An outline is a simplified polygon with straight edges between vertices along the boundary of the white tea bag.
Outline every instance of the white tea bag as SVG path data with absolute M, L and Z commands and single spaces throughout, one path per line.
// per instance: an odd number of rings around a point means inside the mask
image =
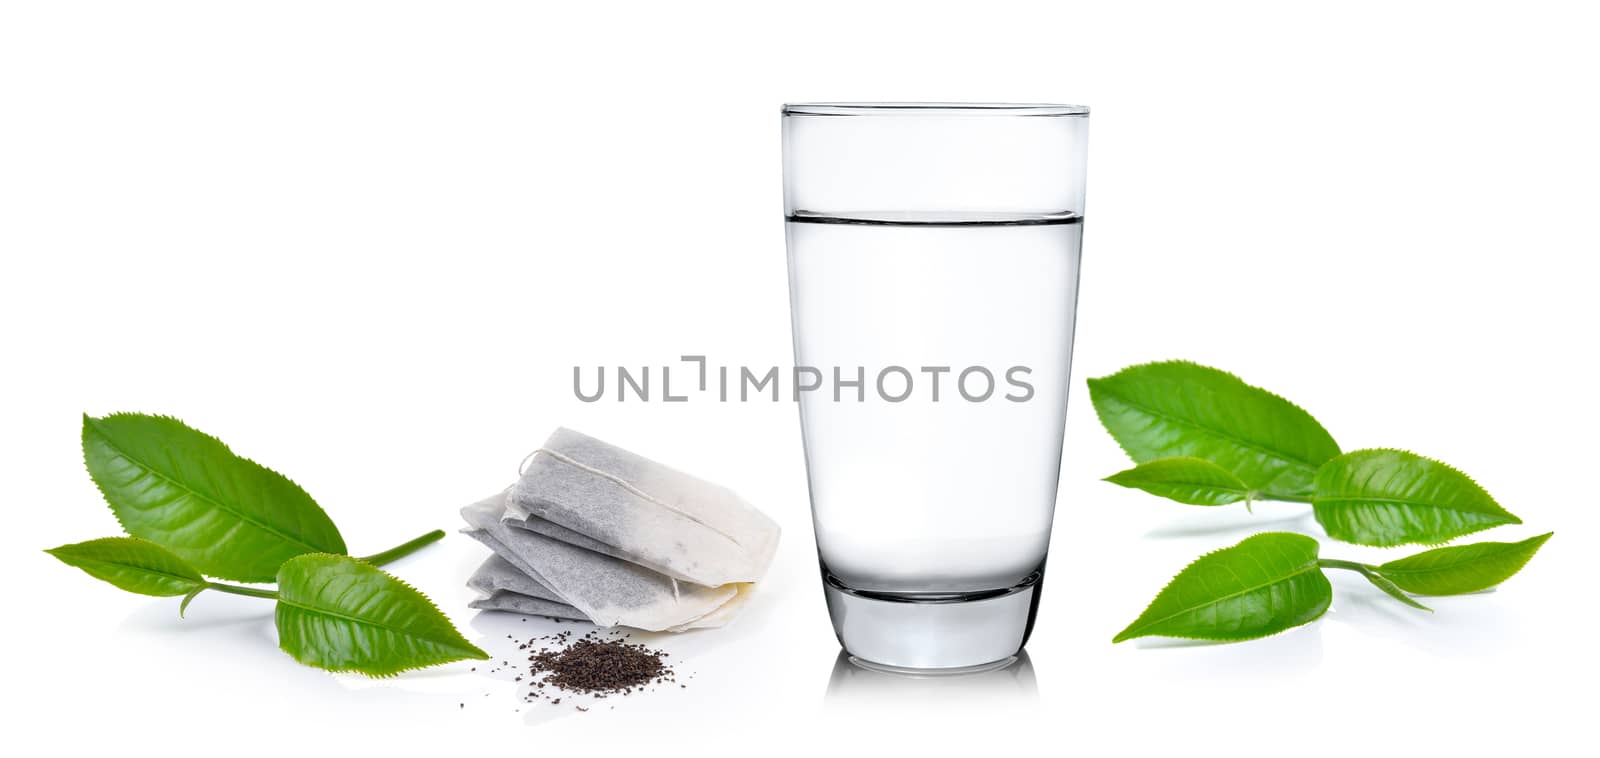
M 554 592 L 496 553 L 489 556 L 467 581 L 467 586 L 487 596 L 499 591 L 508 591 L 518 594 L 564 604 L 564 600 Z
M 532 457 L 506 500 L 505 519 L 510 526 L 636 563 L 672 577 L 710 587 L 760 580 L 771 562 L 779 537 L 779 526 L 732 491 L 572 430 L 559 427 Z
M 536 516 L 521 517 L 514 515 L 509 508 L 501 519 L 507 526 L 534 532 L 581 548 L 598 552 L 625 560 L 631 560 L 615 547 L 606 544 L 585 535 Z
M 467 586 L 481 593 L 480 597 L 469 602 L 468 607 L 477 610 L 497 610 L 553 618 L 589 621 L 585 614 L 563 600 L 553 591 L 501 555 L 507 549 L 482 530 L 462 530 L 495 551 L 468 580 Z
M 461 509 L 469 528 L 463 531 L 487 545 L 508 562 L 602 627 L 622 625 L 655 632 L 685 626 L 718 610 L 738 594 L 736 586 L 711 588 L 683 582 L 617 558 L 580 548 L 534 532 L 510 528 L 501 523 L 506 499 L 504 492 Z
M 739 583 L 730 586 L 735 587 L 735 594 L 719 607 L 707 614 L 686 624 L 669 628 L 665 631 L 676 632 L 705 628 L 717 628 L 725 625 L 735 617 L 745 604 L 753 590 L 755 584 L 747 583 Z
M 469 603 L 469 609 L 503 611 L 551 618 L 588 621 L 587 617 L 573 606 L 540 598 L 502 590 L 474 600 Z

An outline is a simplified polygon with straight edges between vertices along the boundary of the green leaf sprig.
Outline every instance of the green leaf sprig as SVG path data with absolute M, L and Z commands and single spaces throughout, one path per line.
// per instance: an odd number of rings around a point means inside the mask
M 1367 449 L 1343 453 L 1330 434 L 1307 412 L 1279 396 L 1247 384 L 1230 373 L 1188 362 L 1172 361 L 1138 365 L 1088 383 L 1092 402 L 1104 427 L 1137 465 L 1106 480 L 1190 505 L 1214 506 L 1272 500 L 1310 504 L 1317 523 L 1334 539 L 1369 546 L 1434 545 L 1499 525 L 1523 523 L 1465 474 L 1447 464 L 1399 449 Z M 1439 548 L 1378 565 L 1319 557 L 1319 542 L 1304 535 L 1268 532 L 1201 557 L 1177 575 L 1138 618 L 1114 638 L 1113 642 L 1153 635 L 1224 641 L 1255 639 L 1310 622 L 1329 609 L 1333 593 L 1323 569 L 1353 570 L 1396 600 L 1419 610 L 1430 610 L 1411 595 L 1452 595 L 1486 590 L 1517 574 L 1552 534 L 1513 543 L 1490 542 Z
M 1113 638 L 1113 643 L 1151 635 L 1215 641 L 1243 641 L 1267 636 L 1311 622 L 1323 615 L 1332 603 L 1332 586 L 1322 571 L 1329 568 L 1356 571 L 1389 595 L 1414 608 L 1430 610 L 1407 595 L 1450 595 L 1476 592 L 1498 585 L 1518 572 L 1550 537 L 1549 533 L 1515 543 L 1485 543 L 1439 548 L 1379 565 L 1319 557 L 1319 543 L 1309 536 L 1283 532 L 1265 532 L 1199 558 L 1174 577 L 1139 617 Z
M 84 417 L 82 439 L 86 468 L 128 536 L 97 539 L 47 550 L 51 556 L 126 591 L 160 597 L 181 597 L 180 616 L 196 596 L 207 590 L 274 600 L 280 648 L 302 663 L 332 671 L 350 671 L 378 677 L 463 659 L 486 659 L 488 655 L 468 642 L 426 596 L 377 567 L 410 554 L 444 536 L 439 529 L 367 558 L 350 557 L 336 524 L 304 490 L 283 475 L 237 455 L 223 443 L 172 418 L 139 414 L 117 414 L 101 418 Z M 215 582 L 206 577 L 279 585 L 276 590 Z
M 1369 449 L 1343 453 L 1330 434 L 1310 414 L 1289 401 L 1220 370 L 1181 360 L 1138 365 L 1088 382 L 1092 403 L 1103 425 L 1137 465 L 1106 480 L 1191 505 L 1212 506 L 1273 500 L 1310 504 L 1316 519 L 1333 539 L 1369 546 L 1434 545 L 1495 526 L 1523 523 L 1465 474 L 1443 463 L 1399 449 Z

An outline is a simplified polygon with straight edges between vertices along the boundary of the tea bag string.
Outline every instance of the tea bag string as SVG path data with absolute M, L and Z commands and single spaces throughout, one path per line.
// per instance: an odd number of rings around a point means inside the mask
M 520 477 L 531 459 L 536 455 L 543 454 L 584 471 L 611 481 L 634 495 L 704 527 L 722 536 L 743 550 L 743 545 L 732 535 L 688 512 L 655 497 L 622 478 L 606 471 L 592 467 L 556 451 L 541 447 L 528 454 L 519 465 L 518 473 Z

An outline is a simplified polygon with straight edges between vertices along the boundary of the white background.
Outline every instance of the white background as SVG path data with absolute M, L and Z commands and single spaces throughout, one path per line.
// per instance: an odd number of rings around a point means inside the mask
M 4 474 L 5 709 L 10 741 L 76 751 L 181 754 L 542 754 L 945 753 L 1152 754 L 1160 750 L 1236 755 L 1458 748 L 1558 755 L 1592 747 L 1594 475 L 1597 149 L 1595 24 L 1576 4 L 1207 4 L 935 3 L 92 3 L 8 1 L 0 12 L 0 453 Z M 790 353 L 780 195 L 779 104 L 817 99 L 1049 101 L 1092 105 L 1087 229 L 1074 382 L 1049 578 L 1027 671 L 961 682 L 832 676 L 836 651 L 817 582 L 795 408 L 787 403 L 580 404 L 570 390 L 572 365 L 659 365 L 696 352 L 723 364 L 788 365 Z M 116 531 L 79 460 L 78 416 L 126 410 L 175 414 L 298 480 L 331 512 L 358 553 L 456 523 L 456 507 L 508 483 L 520 458 L 558 424 L 573 426 L 733 487 L 780 520 L 787 534 L 769 583 L 733 628 L 665 640 L 692 682 L 586 713 L 518 702 L 513 684 L 456 666 L 375 683 L 302 668 L 277 651 L 265 603 L 207 594 L 179 621 L 175 601 L 125 595 L 51 560 L 39 550 Z M 1459 465 L 1527 523 L 1482 535 L 1503 541 L 1558 532 L 1524 573 L 1493 594 L 1435 600 L 1432 616 L 1399 607 L 1353 577 L 1337 576 L 1334 609 L 1320 622 L 1264 641 L 1218 647 L 1108 641 L 1188 559 L 1266 527 L 1318 532 L 1299 506 L 1202 512 L 1097 481 L 1126 464 L 1091 412 L 1081 380 L 1137 362 L 1178 356 L 1228 368 L 1311 409 L 1346 447 L 1403 446 Z M 535 623 L 473 618 L 462 581 L 484 551 L 459 534 L 392 569 L 438 600 L 466 632 L 499 654 Z M 1323 554 L 1361 559 L 1401 555 L 1331 543 Z

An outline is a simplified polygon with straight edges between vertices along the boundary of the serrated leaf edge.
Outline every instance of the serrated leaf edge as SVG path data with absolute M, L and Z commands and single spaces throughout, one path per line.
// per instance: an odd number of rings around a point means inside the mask
M 1397 453 L 1413 456 L 1440 466 L 1462 477 L 1486 497 L 1508 520 L 1478 525 L 1447 538 L 1430 541 L 1421 540 L 1382 545 L 1348 540 L 1329 534 L 1332 538 L 1345 542 L 1383 549 L 1390 549 L 1417 545 L 1434 547 L 1443 546 L 1455 540 L 1490 529 L 1507 525 L 1520 525 L 1524 523 L 1521 519 L 1507 510 L 1480 484 L 1470 475 L 1458 468 L 1441 460 L 1400 448 L 1390 447 L 1362 448 L 1342 453 L 1323 465 L 1328 465 L 1341 458 L 1359 453 L 1374 452 Z M 1335 498 L 1339 500 L 1374 502 L 1372 498 Z M 1314 507 L 1326 500 L 1316 497 L 1314 491 L 1310 502 Z M 1498 515 L 1474 511 L 1459 511 L 1485 516 Z M 1440 508 L 1444 510 L 1458 510 L 1441 506 L 1426 506 Z M 1396 501 L 1396 504 L 1419 505 L 1408 502 Z
M 1461 566 L 1490 559 L 1516 548 L 1536 542 L 1528 554 L 1502 582 L 1518 574 L 1526 567 L 1553 535 L 1554 531 L 1515 542 L 1494 542 L 1472 543 L 1465 545 L 1453 546 L 1464 548 L 1476 545 L 1494 545 L 1505 549 L 1483 556 L 1478 557 L 1465 562 L 1452 565 L 1451 568 L 1457 568 Z M 1388 568 L 1391 564 L 1423 555 L 1419 554 L 1398 559 L 1374 567 L 1376 571 L 1388 578 L 1388 574 L 1413 575 L 1437 572 L 1441 569 L 1415 570 L 1395 570 Z M 1445 597 L 1450 595 L 1428 595 L 1424 593 L 1412 593 L 1425 596 Z M 1451 593 L 1458 595 L 1482 590 L 1470 590 L 1466 592 Z
M 191 431 L 216 443 L 229 455 L 236 459 L 261 468 L 279 477 L 305 495 L 308 500 L 326 513 L 311 495 L 299 484 L 289 477 L 256 461 L 237 454 L 222 440 L 199 429 L 176 417 L 162 414 L 148 414 L 128 412 L 117 412 L 96 418 L 83 413 L 84 431 L 103 420 L 118 417 L 156 418 L 176 423 Z M 154 470 L 148 463 L 129 454 L 120 447 L 112 443 L 106 435 L 96 427 L 95 431 L 105 443 L 127 459 L 135 462 L 156 477 L 194 494 L 243 522 L 315 552 L 323 552 L 318 548 L 268 525 L 246 517 L 227 504 L 218 501 L 193 490 L 187 485 L 177 482 Z M 110 498 L 101 484 L 89 468 L 87 449 L 82 451 L 82 463 L 91 480 L 109 506 Z M 117 509 L 108 507 L 126 535 L 133 537 Z M 218 574 L 207 574 L 220 578 L 241 581 L 255 581 L 260 577 L 234 576 Z M 342 544 L 343 538 L 335 523 L 334 530 Z
M 1137 483 L 1118 481 L 1117 477 L 1136 472 L 1142 468 L 1163 461 L 1175 461 L 1196 462 L 1210 466 L 1232 478 L 1237 485 L 1234 489 L 1240 494 L 1241 500 L 1235 502 L 1243 502 L 1248 509 L 1252 501 L 1259 493 L 1231 471 L 1207 459 L 1191 456 L 1171 456 L 1138 463 L 1134 467 L 1117 472 L 1101 480 L 1129 489 L 1134 489 L 1181 503 L 1183 502 L 1161 494 L 1152 492 Z M 1227 489 L 1220 486 L 1190 482 L 1162 483 L 1203 487 L 1213 487 L 1220 490 Z
M 1106 381 L 1133 370 L 1161 365 L 1184 365 L 1220 373 L 1239 382 L 1249 388 L 1263 393 L 1302 413 L 1334 442 L 1334 447 L 1344 453 L 1325 426 L 1304 408 L 1280 395 L 1257 385 L 1250 384 L 1234 373 L 1186 359 L 1173 359 L 1130 365 L 1106 376 L 1087 379 L 1087 383 L 1091 391 L 1091 405 L 1095 407 L 1097 417 L 1104 428 L 1106 424 L 1098 406 L 1094 406 L 1093 397 L 1096 386 L 1104 388 Z M 1314 462 L 1285 456 L 1276 451 L 1266 450 L 1246 441 L 1218 433 L 1211 432 L 1240 445 L 1274 457 L 1279 457 L 1302 465 L 1314 472 L 1325 462 Z M 1167 417 L 1116 395 L 1117 400 L 1152 415 Z M 1115 435 L 1111 435 L 1116 443 L 1130 459 L 1138 462 L 1129 449 Z
M 1162 594 L 1166 592 L 1178 578 L 1202 560 L 1222 552 L 1238 548 L 1252 539 L 1267 535 L 1292 535 L 1315 541 L 1312 537 L 1291 532 L 1262 532 L 1246 538 L 1235 544 L 1210 551 L 1192 560 L 1173 576 L 1155 595 L 1135 620 L 1113 638 L 1113 644 L 1148 635 L 1142 634 L 1128 635 L 1129 631 L 1139 624 L 1139 619 L 1153 607 Z M 1162 633 L 1156 636 L 1167 636 L 1180 639 L 1191 639 L 1213 641 L 1245 641 L 1264 638 L 1297 627 L 1321 617 L 1327 611 L 1325 607 L 1317 616 L 1281 630 L 1245 637 L 1211 637 L 1189 634 L 1172 634 Z M 1269 584 L 1251 588 L 1216 599 L 1212 602 L 1224 600 L 1282 582 L 1313 570 L 1321 570 L 1314 557 L 1308 567 Z M 1148 627 L 1170 619 L 1180 614 L 1173 614 L 1142 626 Z
M 284 648 L 280 639 L 280 649 L 301 664 L 335 673 L 357 673 L 374 678 L 392 678 L 402 673 L 431 667 L 461 660 L 487 660 L 491 656 L 466 639 L 432 599 L 404 580 L 372 564 L 347 555 L 328 553 L 306 553 L 285 561 L 284 566 L 305 558 L 326 557 L 342 558 L 368 566 L 391 579 L 412 593 L 448 623 L 455 632 L 457 639 L 443 641 L 373 622 L 315 608 L 285 600 L 280 593 L 277 603 L 306 612 L 334 616 L 355 623 L 381 628 L 394 633 L 423 639 L 438 644 L 449 646 L 462 646 L 478 655 L 465 654 L 449 660 L 430 663 L 405 666 L 391 671 L 380 673 L 365 671 L 356 667 L 330 668 L 319 666 L 301 659 L 292 652 Z
M 91 543 L 106 540 L 124 540 L 142 543 L 147 546 L 167 553 L 177 562 L 189 565 L 182 558 L 159 544 L 129 535 L 128 536 L 95 538 L 76 543 L 71 543 L 48 549 L 42 550 L 69 567 L 87 572 L 83 567 L 72 564 L 62 557 L 61 551 Z M 173 574 L 145 567 L 114 563 L 96 559 L 90 559 L 83 562 L 104 566 L 141 570 L 148 573 L 188 582 L 198 582 L 204 590 L 204 576 L 196 569 L 195 576 L 188 576 Z

